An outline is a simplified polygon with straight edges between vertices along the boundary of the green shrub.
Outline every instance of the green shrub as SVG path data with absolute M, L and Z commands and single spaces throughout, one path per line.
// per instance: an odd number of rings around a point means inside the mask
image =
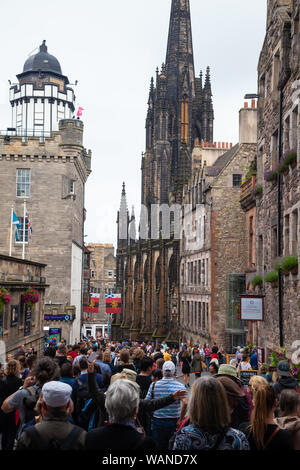
M 284 258 L 281 264 L 281 269 L 284 271 L 289 271 L 293 269 L 298 266 L 298 257 L 294 256 L 291 256 Z
M 297 160 L 297 151 L 295 150 L 290 151 L 287 155 L 286 155 L 284 160 L 285 164 L 289 165 L 291 162 L 292 164 L 292 162 Z
M 246 181 L 250 179 L 257 174 L 257 164 L 256 157 L 251 163 L 248 171 L 245 177 Z
M 254 196 L 256 196 L 263 193 L 263 188 L 260 184 L 260 186 L 256 186 L 256 188 L 254 190 Z
M 257 286 L 258 286 L 262 285 L 263 281 L 263 277 L 261 275 L 257 275 L 252 279 L 251 283 L 254 288 Z
M 273 271 L 268 273 L 267 273 L 264 278 L 265 282 L 271 283 L 274 282 L 278 281 L 278 273 L 277 271 Z

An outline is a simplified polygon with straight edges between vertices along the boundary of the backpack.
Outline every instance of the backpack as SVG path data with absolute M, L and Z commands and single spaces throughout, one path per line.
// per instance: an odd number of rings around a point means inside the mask
M 79 378 L 76 378 L 76 380 L 78 387 L 76 391 L 76 399 L 75 408 L 74 410 L 78 420 L 81 412 L 85 406 L 86 402 L 88 401 L 90 397 L 87 384 L 83 383 Z
M 24 431 L 31 440 L 31 446 L 33 449 L 44 450 L 73 450 L 74 446 L 73 445 L 79 437 L 83 431 L 80 427 L 74 426 L 71 432 L 64 440 L 54 439 L 48 441 L 42 437 L 36 428 L 36 426 L 32 426 Z
M 88 431 L 97 427 L 99 419 L 99 411 L 95 402 L 92 398 L 91 398 L 86 401 L 86 402 L 84 406 L 80 412 L 78 416 L 78 425 L 86 431 Z
M 24 424 L 25 424 L 33 420 L 37 414 L 37 413 L 34 409 L 39 398 L 42 388 L 43 387 L 37 386 L 31 386 L 26 389 L 29 394 L 26 398 L 25 396 L 23 400 L 24 410 Z

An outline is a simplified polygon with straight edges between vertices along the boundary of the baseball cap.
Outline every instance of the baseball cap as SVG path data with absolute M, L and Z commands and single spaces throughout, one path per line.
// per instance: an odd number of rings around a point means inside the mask
M 55 408 L 63 407 L 67 405 L 71 398 L 72 390 L 71 386 L 62 382 L 56 381 L 52 381 L 45 384 L 42 389 L 43 401 L 49 406 Z
M 282 361 L 280 361 L 277 366 L 277 374 L 280 376 L 286 376 L 286 377 L 290 376 L 290 366 L 288 361 L 284 360 Z
M 175 372 L 175 366 L 173 362 L 171 361 L 166 361 L 163 365 L 163 373 L 167 371 L 169 371 L 174 374 Z

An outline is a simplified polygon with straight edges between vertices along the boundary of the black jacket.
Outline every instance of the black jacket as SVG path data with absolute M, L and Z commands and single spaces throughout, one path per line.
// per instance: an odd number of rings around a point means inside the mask
M 296 380 L 292 377 L 291 376 L 289 377 L 281 377 L 278 381 L 278 382 L 273 385 L 275 392 L 276 396 L 277 396 L 285 389 L 296 389 L 298 388 L 298 384 Z
M 96 374 L 88 373 L 88 390 L 90 395 L 94 400 L 97 405 L 99 411 L 99 415 L 98 426 L 103 426 L 104 422 L 108 420 L 108 417 L 105 406 L 105 394 L 100 389 L 96 381 Z M 140 400 L 139 405 L 138 419 L 144 426 L 145 414 L 150 413 L 169 405 L 174 402 L 174 398 L 172 394 L 166 397 L 150 400 Z
M 119 424 L 113 424 L 109 425 L 106 425 L 88 432 L 86 439 L 85 449 L 90 450 L 104 451 L 111 450 L 122 450 L 127 451 L 131 450 L 138 451 L 154 451 L 156 448 L 154 441 L 149 437 L 145 437 L 136 431 L 133 427 Z
M 15 427 L 15 411 L 10 413 L 6 414 L 1 410 L 1 407 L 5 399 L 17 391 L 23 383 L 21 379 L 13 375 L 9 375 L 1 380 L 0 379 L 0 434 L 1 430 L 8 431 L 8 427 L 10 429 Z

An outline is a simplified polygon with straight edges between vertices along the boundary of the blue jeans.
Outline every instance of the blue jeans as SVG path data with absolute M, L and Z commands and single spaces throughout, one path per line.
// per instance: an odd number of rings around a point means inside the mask
M 159 419 L 153 418 L 152 423 L 152 437 L 156 444 L 159 450 L 169 450 L 169 441 L 173 435 L 176 431 L 176 421 L 172 419 L 168 420 L 169 419 Z
M 207 367 L 208 368 L 211 361 L 210 362 L 210 357 L 205 357 L 205 363 Z

